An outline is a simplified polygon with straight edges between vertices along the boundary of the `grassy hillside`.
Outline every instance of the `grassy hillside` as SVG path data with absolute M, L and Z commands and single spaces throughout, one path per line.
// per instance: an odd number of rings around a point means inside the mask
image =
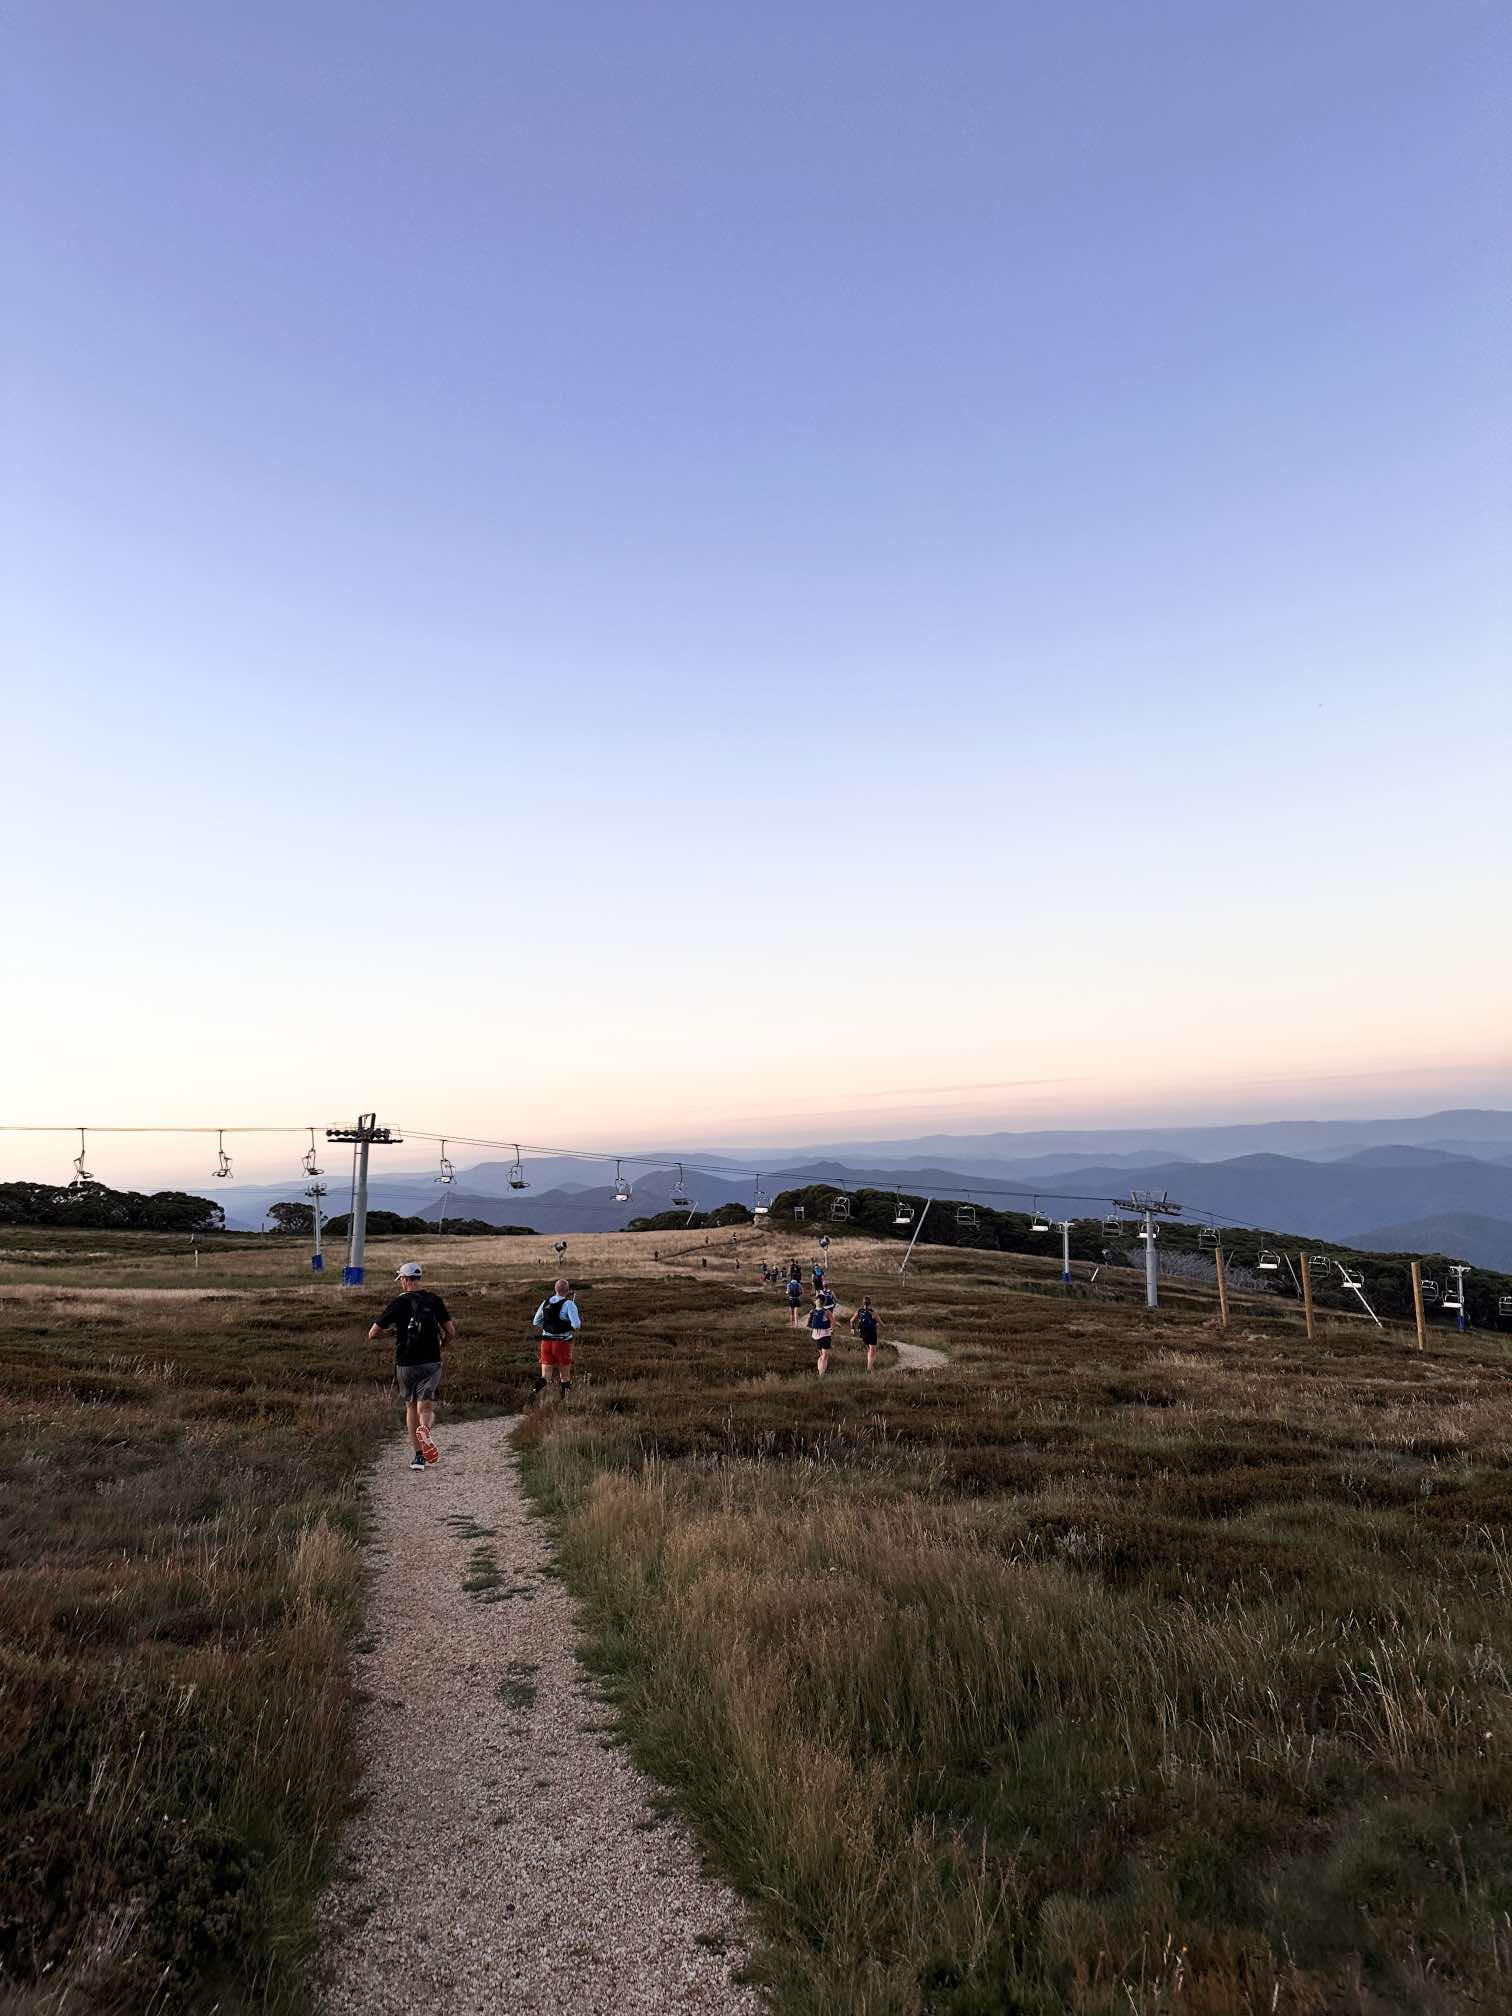
M 812 1242 L 825 1235 L 834 1245 L 853 1238 L 884 1239 L 904 1249 L 917 1230 L 920 1245 L 1041 1257 L 1059 1277 L 1060 1230 L 1034 1232 L 1029 1214 L 971 1203 L 972 1223 L 959 1223 L 960 1200 L 934 1199 L 926 1216 L 923 1195 L 891 1190 L 841 1193 L 827 1184 L 778 1194 L 771 1207 L 774 1235 Z M 1467 1256 L 1457 1251 L 1382 1251 L 1276 1231 L 1220 1227 L 1228 1282 L 1244 1292 L 1294 1300 L 1299 1291 L 1292 1277 L 1304 1253 L 1323 1263 L 1312 1266 L 1314 1296 L 1320 1310 L 1361 1314 L 1360 1300 L 1341 1285 L 1342 1268 L 1363 1275 L 1368 1303 L 1384 1321 L 1412 1321 L 1411 1261 L 1420 1257 L 1425 1277 L 1447 1287 L 1449 1263 Z M 1216 1262 L 1203 1241 L 1209 1230 L 1205 1219 L 1162 1222 L 1157 1242 L 1166 1296 L 1176 1280 L 1216 1285 Z M 1099 1216 L 1072 1221 L 1071 1253 L 1078 1277 L 1100 1262 L 1143 1270 L 1145 1252 L 1127 1213 L 1121 1231 L 1110 1231 Z M 1473 1327 L 1512 1333 L 1512 1317 L 1501 1312 L 1502 1299 L 1512 1297 L 1512 1276 L 1479 1266 L 1466 1283 L 1467 1317 Z M 1256 1264 L 1265 1251 L 1285 1257 L 1269 1277 Z M 916 1215 L 901 1228 L 893 1220 L 898 1196 Z M 836 1222 L 832 1207 L 842 1194 L 848 1198 L 850 1218 Z M 1117 1296 L 1118 1283 L 1104 1274 L 1099 1292 Z M 1434 1309 L 1430 1321 L 1451 1321 L 1441 1309 Z
M 623 1700 L 642 1757 L 683 1792 L 722 1861 L 761 1904 L 772 1942 L 764 1966 L 786 2011 L 971 2012 L 1466 2010 L 1504 2003 L 1512 1978 L 1512 1869 L 1508 1591 L 1507 1363 L 1448 1345 L 1420 1356 L 1371 1329 L 1327 1325 L 1317 1345 L 1270 1325 L 1220 1340 L 1200 1302 L 1149 1319 L 1014 1292 L 1011 1260 L 930 1251 L 906 1286 L 865 1275 L 892 1334 L 949 1351 L 947 1372 L 883 1381 L 852 1369 L 825 1386 L 795 1371 L 771 1304 L 753 1365 L 751 1317 L 694 1289 L 673 1325 L 689 1369 L 668 1381 L 656 1314 L 590 1410 L 536 1419 L 526 1429 L 536 1487 L 561 1518 L 569 1576 L 591 1606 L 596 1660 Z
M 1501 1342 L 1436 1331 L 1428 1352 L 1339 1316 L 1308 1347 L 1291 1304 L 1240 1292 L 1227 1338 L 1201 1281 L 1173 1281 L 1155 1318 L 1128 1270 L 1063 1296 L 1043 1255 L 920 1248 L 904 1282 L 892 1241 L 852 1236 L 830 1250 L 843 1305 L 872 1293 L 885 1335 L 945 1351 L 945 1372 L 865 1375 L 849 1346 L 824 1384 L 755 1261 L 810 1251 L 786 1228 L 575 1240 L 568 1260 L 588 1320 L 573 1406 L 531 1417 L 528 1459 L 634 1744 L 692 1811 L 713 1853 L 752 1896 L 767 1941 L 760 1966 L 786 2016 L 1009 2016 L 1009 2012 L 1467 2011 L 1507 2005 L 1512 1973 L 1512 1687 L 1508 1365 Z M 0 1237 L 0 1763 L 0 1983 L 17 2011 L 304 2010 L 313 1992 L 311 1909 L 355 1778 L 345 1649 L 362 1626 L 363 1466 L 397 1426 L 384 1353 L 363 1335 L 403 1246 L 376 1247 L 370 1293 L 303 1281 L 299 1245 L 226 1241 L 202 1257 L 198 1287 L 174 1241 Z M 434 1241 L 425 1263 L 462 1322 L 441 1412 L 516 1405 L 532 1358 L 527 1319 L 557 1262 L 549 1240 Z

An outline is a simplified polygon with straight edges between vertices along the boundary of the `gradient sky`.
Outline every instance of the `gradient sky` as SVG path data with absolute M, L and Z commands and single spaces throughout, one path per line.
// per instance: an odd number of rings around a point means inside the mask
M 2 642 L 9 671 L 3 1121 L 321 1122 L 365 1106 L 414 1126 L 602 1145 L 1512 1104 L 1509 682 L 1508 13 L 1490 0 L 1021 5 L 401 4 L 17 0 L 4 49 Z M 204 1153 L 120 1148 L 90 1162 L 107 1179 L 196 1171 Z M 3 1174 L 48 1174 L 74 1151 L 0 1137 Z

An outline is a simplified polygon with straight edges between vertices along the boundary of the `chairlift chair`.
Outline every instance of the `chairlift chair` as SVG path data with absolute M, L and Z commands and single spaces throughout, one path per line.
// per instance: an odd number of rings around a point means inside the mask
M 1425 1305 L 1437 1305 L 1440 1301 L 1442 1292 L 1439 1282 L 1432 1278 L 1424 1278 L 1421 1283 L 1422 1297 Z
M 968 1202 L 958 1206 L 956 1213 L 956 1223 L 959 1227 L 974 1229 L 977 1224 L 977 1217 L 974 1205 Z
M 310 1128 L 310 1148 L 304 1152 L 302 1159 L 303 1173 L 312 1178 L 318 1177 L 322 1172 L 317 1165 L 317 1158 L 315 1142 L 315 1130 Z
M 684 1175 L 683 1165 L 679 1162 L 676 1166 L 676 1176 L 670 1192 L 670 1203 L 673 1208 L 688 1209 L 690 1201 L 687 1192 Z
M 1257 1271 L 1279 1271 L 1281 1262 L 1279 1256 L 1275 1250 L 1261 1247 L 1255 1264 Z
M 1199 1226 L 1197 1232 L 1197 1241 L 1199 1250 L 1211 1251 L 1216 1249 L 1219 1242 L 1217 1228 L 1210 1226 Z
M 625 1203 L 630 1201 L 632 1193 L 630 1185 L 623 1175 L 621 1163 L 617 1159 L 616 1166 L 616 1177 L 614 1191 L 614 1201 L 618 1203 Z
M 904 1202 L 899 1196 L 895 1201 L 895 1208 L 893 1220 L 894 1227 L 903 1227 L 912 1223 L 915 1214 L 912 1206 Z
M 80 1153 L 73 1161 L 74 1174 L 71 1180 L 72 1187 L 81 1188 L 94 1182 L 96 1178 L 86 1169 L 84 1159 L 86 1151 L 85 1130 L 80 1128 Z
M 1498 1296 L 1498 1317 L 1512 1317 L 1512 1294 Z
M 1116 1214 L 1110 1213 L 1102 1219 L 1102 1229 L 1106 1234 L 1115 1235 L 1120 1234 L 1123 1230 L 1123 1222 Z
M 521 1190 L 530 1187 L 524 1173 L 519 1144 L 517 1142 L 515 1158 L 510 1168 L 508 1178 L 509 1187 L 513 1190 Z
M 1445 1295 L 1442 1302 L 1442 1306 L 1445 1310 L 1462 1311 L 1464 1307 L 1462 1286 L 1456 1286 L 1451 1293 Z
M 1051 1228 L 1048 1219 L 1039 1211 L 1036 1197 L 1031 1213 L 1030 1232 L 1036 1234 L 1049 1232 Z
M 439 1173 L 433 1178 L 434 1182 L 444 1185 L 451 1185 L 455 1180 L 455 1174 L 453 1165 L 446 1155 L 446 1144 L 443 1139 L 441 1147 Z
M 840 1222 L 848 1221 L 851 1216 L 851 1199 L 847 1196 L 842 1195 L 834 1198 L 831 1205 L 830 1216 L 833 1221 Z
M 770 1200 L 768 1194 L 761 1188 L 760 1175 L 756 1176 L 753 1204 L 753 1217 L 760 1218 L 768 1215 L 770 1207 Z
M 224 1148 L 224 1135 L 223 1130 L 218 1130 L 218 1164 L 213 1174 L 216 1179 L 226 1179 L 232 1176 L 232 1163 Z
M 1363 1271 L 1353 1270 L 1341 1262 L 1339 1266 L 1340 1285 L 1346 1290 L 1357 1292 L 1363 1289 L 1364 1285 Z
M 797 1204 L 793 1206 L 792 1215 L 795 1223 L 802 1223 L 805 1219 L 805 1207 L 801 1204 Z
M 1331 1272 L 1334 1263 L 1330 1255 L 1320 1253 L 1315 1253 L 1309 1256 L 1309 1268 L 1311 1273 L 1315 1275 L 1325 1275 Z M 1341 1274 L 1347 1271 L 1341 1266 Z

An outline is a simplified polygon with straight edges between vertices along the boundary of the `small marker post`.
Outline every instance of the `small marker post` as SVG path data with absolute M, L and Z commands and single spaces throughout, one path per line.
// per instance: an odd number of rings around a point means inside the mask
M 1410 1264 L 1416 1331 L 1416 1346 L 1420 1351 L 1426 1348 L 1426 1324 L 1422 1280 L 1422 1264 L 1420 1259 L 1414 1258 Z

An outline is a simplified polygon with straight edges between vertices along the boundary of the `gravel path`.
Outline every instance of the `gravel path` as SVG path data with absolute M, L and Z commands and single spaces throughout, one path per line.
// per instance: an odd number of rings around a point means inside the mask
M 922 1370 L 939 1369 L 948 1363 L 947 1354 L 935 1348 L 906 1343 L 898 1340 L 889 1340 L 897 1355 L 900 1368 Z
M 730 1978 L 747 1956 L 747 1931 L 734 1895 L 702 1874 L 699 1853 L 687 1831 L 652 1816 L 653 1789 L 609 1737 L 614 1717 L 577 1668 L 575 1605 L 549 1571 L 550 1547 L 526 1504 L 504 1422 L 493 1420 L 440 1427 L 441 1461 L 425 1473 L 410 1474 L 397 1443 L 384 1452 L 373 1482 L 377 1567 L 370 1609 L 373 1650 L 358 1658 L 366 1801 L 346 1840 L 356 1888 L 338 1884 L 327 1897 L 331 1936 L 324 2016 L 381 2016 L 424 2009 L 427 2016 L 650 2016 L 668 2012 L 745 2016 L 766 2004 Z

